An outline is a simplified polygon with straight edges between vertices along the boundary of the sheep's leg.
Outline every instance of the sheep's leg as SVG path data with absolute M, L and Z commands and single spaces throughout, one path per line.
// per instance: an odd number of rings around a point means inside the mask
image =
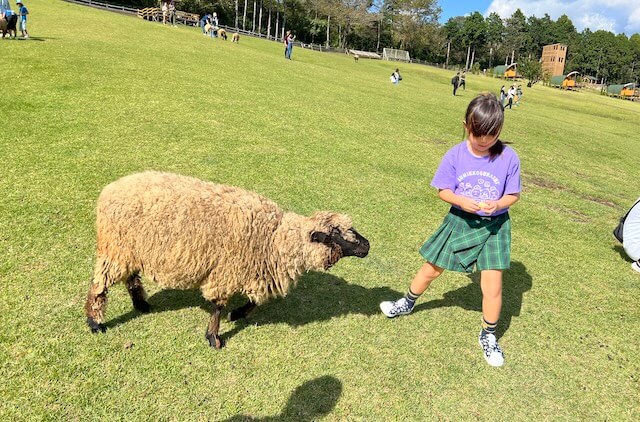
M 228 321 L 234 321 L 244 318 L 256 308 L 257 304 L 253 301 L 249 300 L 246 304 L 228 313 Z
M 147 299 L 147 295 L 142 284 L 139 274 L 135 273 L 128 277 L 126 281 L 126 286 L 129 294 L 132 300 L 133 306 L 136 310 L 147 314 L 150 310 L 150 306 L 146 299 Z
M 112 285 L 126 277 L 126 273 L 119 265 L 111 263 L 106 257 L 98 257 L 96 264 L 92 281 L 90 285 L 85 305 L 85 313 L 87 317 L 87 323 L 93 333 L 106 331 L 104 324 L 104 316 L 107 304 L 107 296 L 108 288 Z
M 104 314 L 107 303 L 107 288 L 102 288 L 96 283 L 92 282 L 90 286 L 85 305 L 85 311 L 87 318 L 87 323 L 92 333 L 105 332 L 106 328 L 103 323 L 104 321 Z
M 223 342 L 222 338 L 218 335 L 220 322 L 220 316 L 223 306 L 212 300 L 213 309 L 210 321 L 207 329 L 206 336 L 209 342 L 210 346 L 220 350 L 223 346 Z

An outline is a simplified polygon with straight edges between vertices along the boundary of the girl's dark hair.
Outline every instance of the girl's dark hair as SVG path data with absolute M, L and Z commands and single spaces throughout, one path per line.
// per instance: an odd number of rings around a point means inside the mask
M 469 104 L 466 112 L 465 119 L 467 130 L 475 136 L 479 137 L 487 135 L 492 136 L 498 136 L 502 129 L 504 121 L 504 111 L 502 106 L 494 94 L 488 93 L 483 93 L 474 98 Z M 504 148 L 504 144 L 500 139 L 489 149 L 491 159 L 501 154 Z

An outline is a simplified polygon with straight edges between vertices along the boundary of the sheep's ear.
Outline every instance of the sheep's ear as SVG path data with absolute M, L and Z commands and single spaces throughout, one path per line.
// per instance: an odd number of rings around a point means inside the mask
M 317 242 L 325 244 L 327 244 L 331 243 L 331 236 L 325 233 L 317 231 L 313 231 L 311 235 L 311 241 L 313 242 Z

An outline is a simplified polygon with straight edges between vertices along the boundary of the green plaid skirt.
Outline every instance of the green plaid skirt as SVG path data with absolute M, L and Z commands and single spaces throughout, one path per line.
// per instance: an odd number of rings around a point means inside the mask
M 511 224 L 508 212 L 494 217 L 484 217 L 469 213 L 452 207 L 439 228 L 420 248 L 420 253 L 426 261 L 439 267 L 449 270 L 469 273 L 473 272 L 474 264 L 479 271 L 491 269 L 502 270 L 510 268 Z

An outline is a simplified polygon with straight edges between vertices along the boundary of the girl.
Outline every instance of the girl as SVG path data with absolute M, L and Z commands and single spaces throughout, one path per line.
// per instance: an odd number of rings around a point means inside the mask
M 426 262 L 417 273 L 406 295 L 398 300 L 381 302 L 380 308 L 387 317 L 410 314 L 417 299 L 445 269 L 462 272 L 471 273 L 475 267 L 481 272 L 482 308 L 482 327 L 479 337 L 479 342 L 486 360 L 491 366 L 501 366 L 505 359 L 496 339 L 495 333 L 502 305 L 502 271 L 510 266 L 511 223 L 507 209 L 520 199 L 520 163 L 517 153 L 498 139 L 504 120 L 503 107 L 493 94 L 481 94 L 472 100 L 467 109 L 465 119 L 463 123 L 467 138 L 446 153 L 431 183 L 438 190 L 440 199 L 452 205 L 441 226 L 421 247 L 420 252 Z

